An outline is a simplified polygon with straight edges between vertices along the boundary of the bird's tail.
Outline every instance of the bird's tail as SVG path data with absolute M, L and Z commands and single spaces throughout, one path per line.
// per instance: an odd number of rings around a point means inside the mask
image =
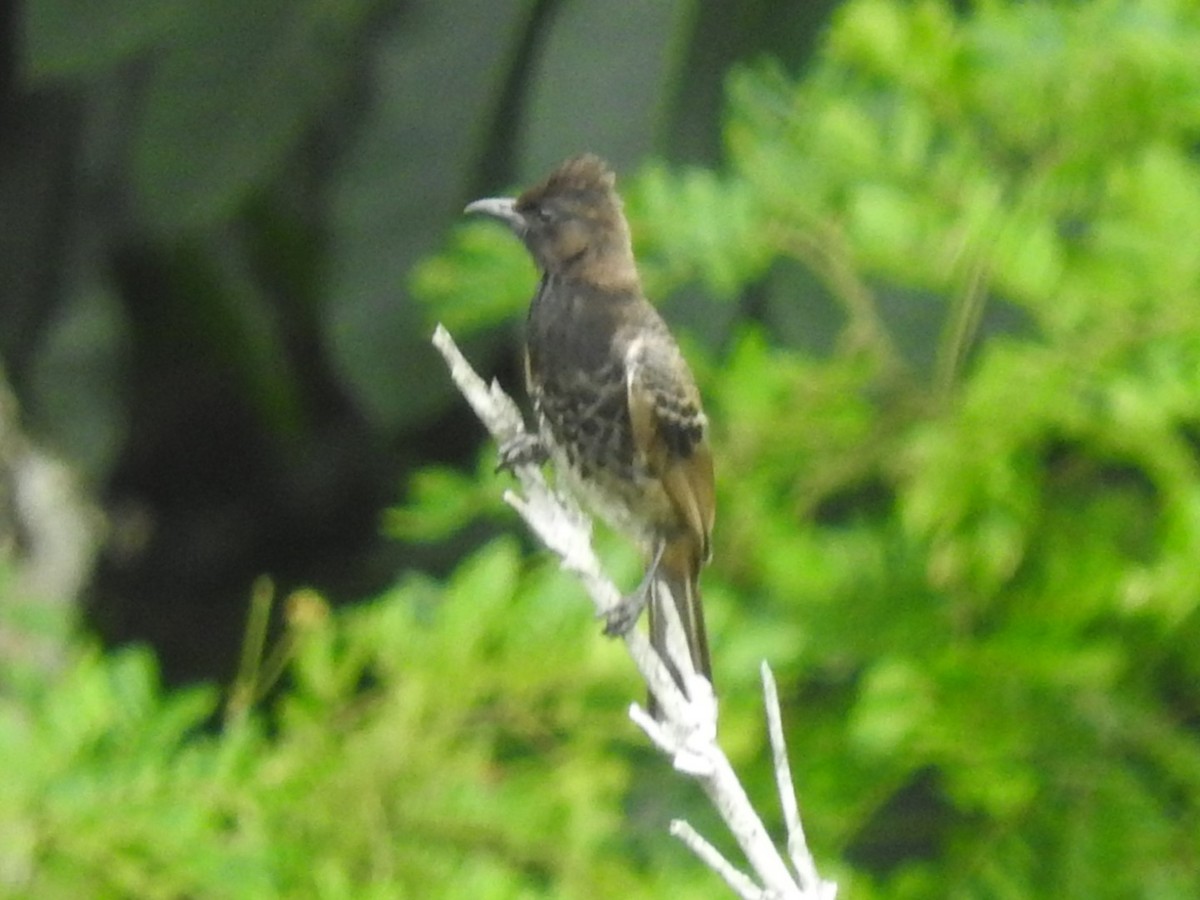
M 689 554 L 680 558 L 670 552 L 672 548 L 668 547 L 660 562 L 659 571 L 661 582 L 656 580 L 652 587 L 648 614 L 651 643 L 666 662 L 676 682 L 683 688 L 682 679 L 671 662 L 667 649 L 667 632 L 666 621 L 661 604 L 667 602 L 667 595 L 661 588 L 665 584 L 674 602 L 686 639 L 693 667 L 712 684 L 712 668 L 699 583 L 699 563 Z M 651 695 L 648 706 L 652 715 L 657 716 L 657 704 Z

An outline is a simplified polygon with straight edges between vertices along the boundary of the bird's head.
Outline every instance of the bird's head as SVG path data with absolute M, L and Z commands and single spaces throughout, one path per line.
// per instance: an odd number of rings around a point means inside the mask
M 504 221 L 525 244 L 540 269 L 551 274 L 584 278 L 596 284 L 626 287 L 637 282 L 629 231 L 615 187 L 615 175 L 602 160 L 590 153 L 566 160 L 543 181 L 514 198 L 491 198 L 478 200 L 465 207 L 465 213 L 481 213 Z

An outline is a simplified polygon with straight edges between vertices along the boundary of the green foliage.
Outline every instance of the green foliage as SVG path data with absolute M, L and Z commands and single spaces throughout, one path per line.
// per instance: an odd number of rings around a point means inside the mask
M 133 143 L 132 179 L 140 220 L 149 227 L 172 235 L 222 220 L 291 151 L 314 111 L 329 101 L 339 86 L 339 71 L 349 38 L 370 5 L 362 0 L 344 2 L 263 0 L 250 4 L 229 0 L 207 4 L 106 2 L 89 16 L 63 0 L 35 0 L 25 25 L 29 48 L 25 71 L 33 79 L 74 77 L 110 67 L 157 43 L 163 51 L 146 84 Z
M 731 77 L 724 171 L 647 169 L 623 181 L 648 284 L 657 296 L 698 289 L 719 298 L 761 295 L 760 321 L 740 323 L 718 355 L 690 346 L 714 427 L 720 497 L 714 566 L 704 575 L 725 741 L 767 815 L 773 808 L 755 681 L 764 655 L 779 674 L 806 826 L 820 861 L 850 897 L 1193 897 L 1200 893 L 1200 568 L 1200 251 L 1195 240 L 1200 206 L 1200 11 L 1181 0 L 977 6 L 960 15 L 948 3 L 859 0 L 843 6 L 819 59 L 799 81 L 766 62 Z M 81 655 L 58 681 L 3 701 L 0 762 L 8 770 L 0 812 L 0 881 L 13 895 L 176 896 L 641 896 L 718 894 L 720 888 L 660 835 L 666 815 L 697 810 L 663 765 L 616 739 L 634 680 L 618 648 L 600 639 L 576 590 L 552 566 L 526 563 L 513 538 L 498 538 L 468 557 L 444 585 L 413 576 L 372 604 L 334 616 L 293 614 L 294 664 L 270 708 L 198 733 L 212 695 L 162 696 L 144 654 Z M 501 232 L 470 223 L 413 275 L 429 314 L 468 334 L 519 313 L 534 279 L 519 247 Z M 487 450 L 474 474 L 427 470 L 389 524 L 408 540 L 441 540 L 481 516 L 503 516 Z M 790 339 L 832 303 L 837 324 L 826 347 Z M 637 577 L 630 548 L 599 535 L 620 579 Z M 913 348 L 936 347 L 930 369 Z
M 175 896 L 199 892 L 221 896 L 226 878 L 237 878 L 251 897 L 265 881 L 254 863 L 254 852 L 230 821 L 237 804 L 235 780 L 246 767 L 251 743 L 231 733 L 221 746 L 187 737 L 212 712 L 214 698 L 211 690 L 191 691 L 164 698 L 157 687 L 152 660 L 145 651 L 128 651 L 106 659 L 93 651 L 81 652 L 54 683 L 29 688 L 20 696 L 4 696 L 0 705 L 0 764 L 5 770 L 0 807 L 0 888 L 6 896 Z
M 453 256 L 435 256 L 421 262 L 413 271 L 412 289 L 438 311 L 442 323 L 455 334 L 468 334 L 512 320 L 527 303 L 530 283 L 536 276 L 529 258 L 509 252 L 512 238 L 491 223 L 476 222 L 457 230 L 453 238 Z
M 595 639 L 592 622 L 562 598 L 561 578 L 548 569 L 526 567 L 512 540 L 499 540 L 471 556 L 444 587 L 416 577 L 379 600 L 334 618 L 311 594 L 289 600 L 290 682 L 267 723 L 239 714 L 204 734 L 215 700 L 211 689 L 163 695 L 146 651 L 127 651 L 108 658 L 80 651 L 62 673 L 0 703 L 0 764 L 7 772 L 0 793 L 0 896 L 394 897 L 399 896 L 626 896 L 635 876 L 615 843 L 621 829 L 621 798 L 629 779 L 628 754 L 595 719 L 599 708 L 619 718 L 630 682 L 618 647 Z
M 697 360 L 714 427 L 721 486 L 715 565 L 706 579 L 727 733 L 738 734 L 745 766 L 762 754 L 752 716 L 753 659 L 764 654 L 792 680 L 792 738 L 811 835 L 828 856 L 844 858 L 853 896 L 1193 897 L 1199 889 L 1200 702 L 1190 650 L 1200 636 L 1200 464 L 1200 254 L 1190 236 L 1199 230 L 1200 15 L 1190 3 L 1116 1 L 1066 6 L 982 4 L 966 17 L 937 2 L 904 5 L 872 0 L 843 8 L 818 65 L 799 83 L 768 63 L 736 73 L 729 82 L 728 167 L 722 174 L 649 168 L 624 182 L 640 258 L 653 294 L 699 286 L 722 298 L 758 281 L 773 296 L 769 315 L 797 322 L 829 300 L 840 308 L 840 327 L 823 353 L 801 352 L 749 325 L 735 332 L 721 361 Z M 454 283 L 476 284 L 502 263 L 455 249 L 426 265 L 441 275 L 440 290 L 424 294 L 439 317 Z M 911 334 L 917 301 L 937 304 L 934 329 Z M 931 370 L 910 348 L 922 341 L 936 347 Z M 798 268 L 809 276 L 803 290 L 779 274 Z
M 302 643 L 297 654 L 294 687 L 279 705 L 282 765 L 269 789 L 283 797 L 325 798 L 310 806 L 305 851 L 278 860 L 285 885 L 302 893 L 312 872 L 336 894 L 356 896 L 363 887 L 405 895 L 422 893 L 425 885 L 472 886 L 493 896 L 542 895 L 546 884 L 556 885 L 550 895 L 603 877 L 587 850 L 613 829 L 624 769 L 603 732 L 587 726 L 588 705 L 603 699 L 587 686 L 596 668 L 611 670 L 616 657 L 601 645 L 581 654 L 586 625 L 548 589 L 544 573 L 524 571 L 511 540 L 488 546 L 465 563 L 444 589 L 419 579 L 374 605 L 354 612 L 335 629 L 320 630 Z M 270 802 L 268 827 L 283 832 L 296 825 L 290 804 Z M 530 657 L 567 674 L 564 681 L 538 679 Z M 563 731 L 576 735 L 581 753 L 573 754 L 561 737 Z

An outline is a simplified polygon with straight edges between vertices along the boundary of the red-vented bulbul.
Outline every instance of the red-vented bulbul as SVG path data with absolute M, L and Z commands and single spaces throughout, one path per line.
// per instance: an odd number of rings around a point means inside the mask
M 665 660 L 665 626 L 655 587 L 656 575 L 663 576 L 677 605 L 695 669 L 711 680 L 711 665 L 698 583 L 699 568 L 710 559 L 715 504 L 712 457 L 707 438 L 707 422 L 694 379 L 665 323 L 643 294 L 613 173 L 599 157 L 584 155 L 566 161 L 543 181 L 515 198 L 483 199 L 467 205 L 466 212 L 486 214 L 505 222 L 527 247 L 542 275 L 526 322 L 526 378 L 538 424 L 539 440 L 502 449 L 502 465 L 550 458 L 570 489 L 613 527 L 633 537 L 648 557 L 646 577 L 608 622 L 610 634 L 630 628 L 649 598 L 651 640 Z

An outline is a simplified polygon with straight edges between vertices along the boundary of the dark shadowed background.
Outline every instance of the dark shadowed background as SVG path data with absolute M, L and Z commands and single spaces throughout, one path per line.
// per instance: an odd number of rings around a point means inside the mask
M 399 497 L 408 469 L 429 460 L 456 461 L 472 455 L 481 433 L 452 396 L 428 343 L 431 321 L 409 298 L 405 283 L 413 262 L 437 248 L 467 199 L 526 183 L 569 154 L 593 149 L 625 171 L 650 156 L 712 163 L 719 153 L 722 83 L 731 64 L 770 52 L 799 70 L 833 3 L 538 2 L 379 2 L 375 0 L 232 0 L 202 4 L 157 0 L 35 1 L 4 12 L 5 71 L 0 91 L 0 359 L 22 406 L 27 430 L 76 466 L 105 511 L 110 529 L 86 600 L 88 620 L 109 641 L 149 640 L 171 678 L 228 677 L 240 639 L 250 583 L 267 573 L 284 589 L 310 583 L 341 600 L 378 591 L 404 567 L 448 562 L 381 535 L 380 512 Z M 477 340 L 497 371 L 512 370 L 516 323 Z

